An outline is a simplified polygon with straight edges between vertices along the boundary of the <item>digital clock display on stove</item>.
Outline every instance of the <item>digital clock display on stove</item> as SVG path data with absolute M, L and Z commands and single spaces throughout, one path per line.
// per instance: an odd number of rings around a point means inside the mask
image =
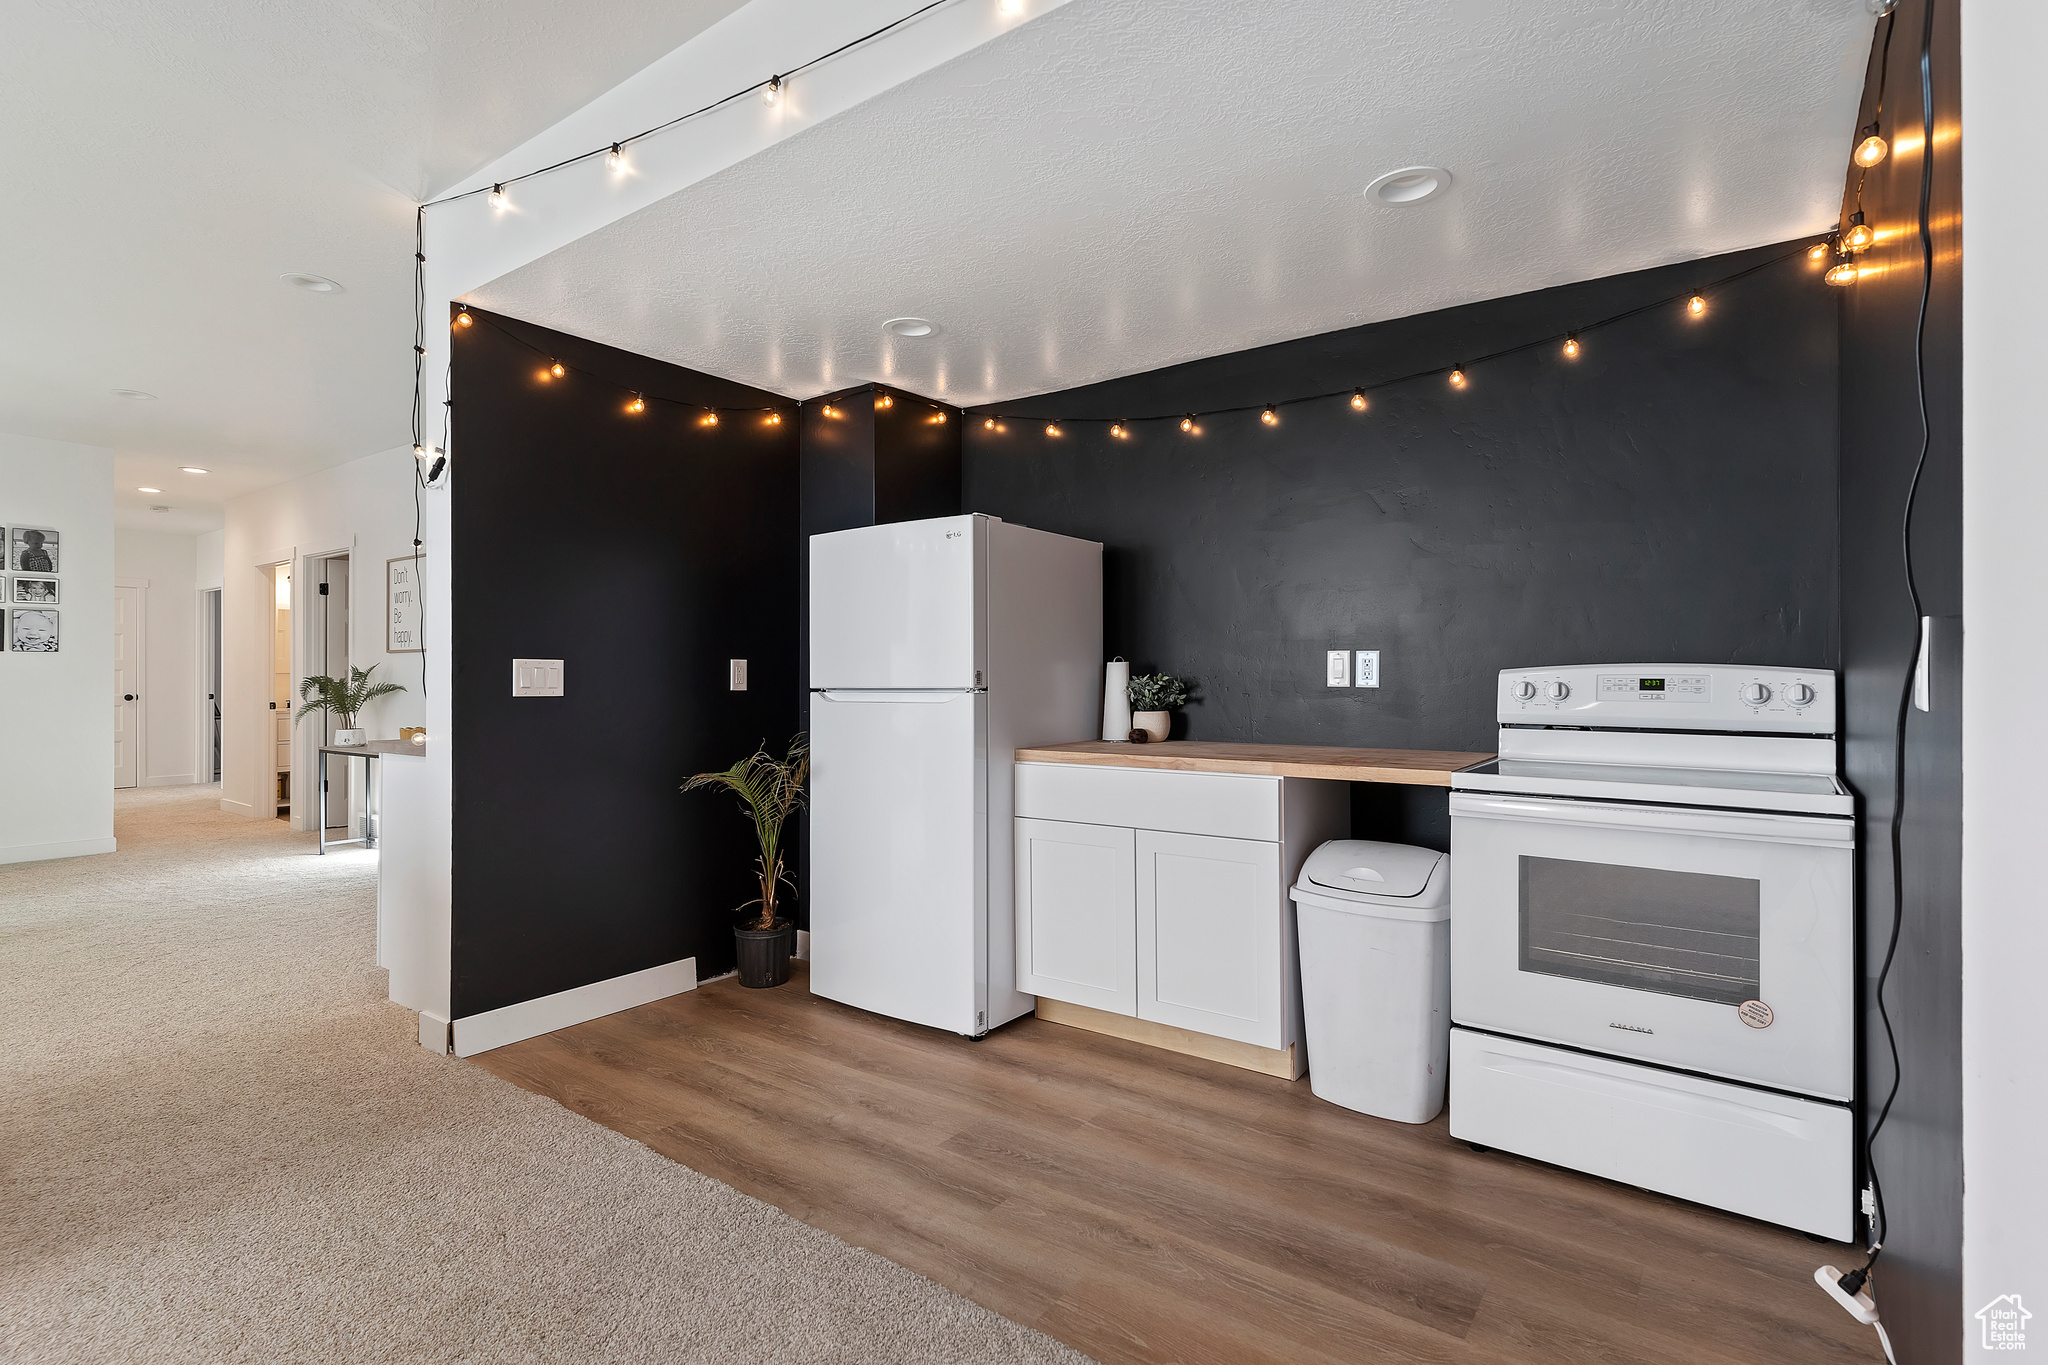
M 1638 687 L 1640 691 L 1649 692 L 1663 692 L 1665 685 L 1665 680 L 1661 678 L 1643 678 L 1638 680 Z

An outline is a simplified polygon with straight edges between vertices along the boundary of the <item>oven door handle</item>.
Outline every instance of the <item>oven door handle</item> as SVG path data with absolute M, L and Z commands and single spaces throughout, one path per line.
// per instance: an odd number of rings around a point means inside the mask
M 1556 798 L 1501 796 L 1453 791 L 1449 800 L 1451 816 L 1493 820 L 1737 839 L 1846 849 L 1855 847 L 1855 822 L 1849 817 L 1821 817 L 1789 813 L 1764 813 L 1612 803 Z

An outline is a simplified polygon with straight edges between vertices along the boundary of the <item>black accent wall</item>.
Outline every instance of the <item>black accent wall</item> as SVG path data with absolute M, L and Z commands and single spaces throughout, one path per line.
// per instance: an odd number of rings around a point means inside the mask
M 1898 952 L 1886 993 L 1901 1055 L 1899 1098 L 1874 1148 L 1889 1224 L 1876 1282 L 1879 1306 L 1903 1365 L 1959 1361 L 1970 1308 L 1962 1300 L 1961 898 L 1961 234 L 1959 5 L 1936 6 L 1930 60 L 1937 133 L 1931 214 L 1935 261 L 1925 327 L 1928 458 L 1912 521 L 1913 560 L 1926 615 L 1933 617 L 1933 709 L 1908 711 L 1903 841 L 1906 898 Z M 1895 152 L 1863 177 L 1852 166 L 1843 218 L 1853 211 L 1859 181 L 1863 211 L 1880 236 L 1857 283 L 1842 289 L 1842 632 L 1846 775 L 1859 796 L 1862 888 L 1865 909 L 1864 1122 L 1871 1123 L 1894 1074 L 1873 994 L 1893 921 L 1889 829 L 1893 809 L 1894 729 L 1919 627 L 1907 591 L 1900 525 L 1922 437 L 1915 348 L 1924 271 L 1917 222 L 1922 169 L 1920 55 L 1928 0 L 1904 0 L 1874 36 L 1859 125 L 1870 122 L 1877 104 L 1886 22 L 1893 25 L 1885 77 L 1883 130 Z
M 730 796 L 677 790 L 690 773 L 727 766 L 763 741 L 778 752 L 797 728 L 799 440 L 793 404 L 765 392 L 471 308 L 477 324 L 454 334 L 452 529 L 454 768 L 453 879 L 453 1012 L 458 1018 L 693 955 L 701 977 L 732 969 L 734 910 L 755 894 L 753 831 Z M 513 657 L 563 658 L 564 698 L 514 699 L 509 685 Z M 728 411 L 714 430 L 662 399 L 732 408 L 782 408 L 783 422 Z M 728 691 L 727 660 L 750 660 L 749 691 Z M 541 378 L 549 357 L 571 368 L 563 380 Z M 631 389 L 649 396 L 645 414 L 625 412 Z
M 988 409 L 1015 416 L 990 432 L 975 411 L 966 426 L 966 509 L 1105 543 L 1107 645 L 1139 666 L 1193 677 L 1199 697 L 1176 723 L 1176 738 L 1491 750 L 1494 678 L 1501 667 L 1616 661 L 1837 665 L 1837 301 L 1796 242 L 1334 332 Z M 1441 790 L 1360 788 L 1353 820 L 1360 834 L 1447 847 L 1448 822 Z M 1341 397 L 1282 410 L 1276 427 L 1252 411 L 1201 419 L 1199 436 L 1182 435 L 1175 414 L 1271 402 L 1467 363 L 1463 390 L 1434 375 L 1375 392 L 1363 414 Z M 1694 289 L 1780 256 L 1786 258 L 1708 295 L 1702 318 L 1673 303 L 1586 334 L 1576 361 L 1549 345 L 1492 360 L 1483 357 Z M 1325 687 L 1324 652 L 1379 648 L 1385 684 L 1378 690 Z M 1151 416 L 1120 441 L 1101 424 L 1068 421 L 1057 438 L 1043 433 L 1045 418 Z

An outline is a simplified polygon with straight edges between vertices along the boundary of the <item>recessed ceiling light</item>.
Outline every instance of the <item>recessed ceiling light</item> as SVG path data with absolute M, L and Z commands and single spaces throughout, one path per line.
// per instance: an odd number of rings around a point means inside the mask
M 1452 174 L 1444 168 L 1431 166 L 1413 166 L 1389 172 L 1377 178 L 1366 187 L 1364 194 L 1369 199 L 1386 204 L 1404 206 L 1422 203 L 1439 195 L 1452 184 Z
M 190 474 L 209 474 L 210 470 L 198 467 L 181 467 L 181 471 Z
M 162 489 L 151 487 L 138 487 L 136 491 L 148 494 L 156 494 L 161 493 Z
M 117 388 L 109 391 L 114 396 L 124 399 L 142 401 L 153 401 L 157 395 L 140 390 Z
M 173 509 L 169 506 L 165 505 L 152 505 L 150 509 L 153 513 L 167 513 Z
M 935 333 L 937 329 L 934 323 L 922 318 L 912 317 L 900 317 L 885 321 L 882 325 L 882 330 L 889 335 L 907 338 L 920 338 L 927 337 Z
M 294 288 L 320 294 L 332 294 L 343 292 L 343 288 L 339 283 L 328 278 L 313 274 L 301 272 L 286 272 L 279 277 L 282 282 Z

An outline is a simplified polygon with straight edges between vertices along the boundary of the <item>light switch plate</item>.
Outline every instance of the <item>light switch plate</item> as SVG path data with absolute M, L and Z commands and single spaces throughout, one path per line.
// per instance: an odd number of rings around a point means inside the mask
M 1380 650 L 1361 650 L 1356 652 L 1353 676 L 1355 686 L 1362 688 L 1380 688 Z
M 1327 685 L 1331 687 L 1346 687 L 1351 685 L 1351 655 L 1349 650 L 1332 650 L 1327 652 Z
M 729 691 L 748 691 L 748 661 L 744 659 L 730 659 L 729 664 Z
M 513 663 L 513 696 L 518 697 L 563 697 L 563 660 L 515 659 Z

